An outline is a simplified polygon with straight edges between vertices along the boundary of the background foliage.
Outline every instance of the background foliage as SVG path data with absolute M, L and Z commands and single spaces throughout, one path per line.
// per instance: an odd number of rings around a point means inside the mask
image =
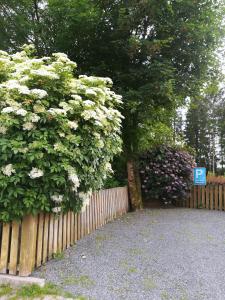
M 190 191 L 190 187 L 193 181 L 193 169 L 192 169 L 195 165 L 194 158 L 187 152 L 183 150 L 176 148 L 165 146 L 158 146 L 147 152 L 141 156 L 140 161 L 140 171 L 142 183 L 142 188 L 143 194 L 146 200 L 153 199 L 159 199 L 160 201 L 183 200 L 186 198 Z

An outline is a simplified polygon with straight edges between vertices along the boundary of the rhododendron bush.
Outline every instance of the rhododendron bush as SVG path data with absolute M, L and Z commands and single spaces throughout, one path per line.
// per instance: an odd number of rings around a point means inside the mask
M 192 184 L 193 180 L 193 168 L 195 165 L 194 159 L 188 152 L 171 147 L 165 146 L 158 146 L 142 155 L 140 162 L 140 171 L 142 187 L 142 191 L 145 199 L 158 199 L 164 202 L 176 200 L 185 200 L 190 192 L 190 188 Z
M 108 78 L 80 76 L 78 78 L 74 76 L 75 63 L 69 60 L 65 54 L 55 53 L 51 57 L 35 58 L 33 46 L 24 46 L 22 51 L 12 55 L 0 50 L 0 220 L 7 221 L 20 218 L 28 213 L 48 212 L 52 211 L 56 213 L 70 209 L 77 211 L 83 208 L 88 204 L 92 191 L 99 189 L 107 176 L 112 171 L 110 162 L 115 154 L 121 150 L 120 130 L 122 117 L 117 108 L 121 103 L 121 97 L 109 89 L 113 82 Z

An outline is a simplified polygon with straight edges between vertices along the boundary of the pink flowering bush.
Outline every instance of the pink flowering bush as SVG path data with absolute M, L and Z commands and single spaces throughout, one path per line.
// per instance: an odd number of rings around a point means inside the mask
M 159 146 L 142 155 L 140 162 L 140 171 L 142 186 L 142 190 L 143 194 L 146 199 L 159 199 L 163 202 L 171 201 L 176 200 L 184 200 L 187 196 L 190 190 L 191 185 L 193 180 L 193 168 L 195 165 L 194 159 L 188 152 L 171 147 L 165 146 Z
M 48 212 L 52 211 L 57 213 L 71 209 L 77 211 L 83 208 L 88 204 L 92 191 L 101 188 L 105 179 L 112 170 L 110 162 L 121 149 L 120 129 L 122 116 L 117 109 L 121 104 L 121 97 L 111 90 L 112 83 L 111 79 L 91 76 L 74 76 L 75 63 L 62 53 L 55 53 L 50 57 L 36 58 L 32 53 L 36 50 L 31 46 L 25 46 L 22 51 L 12 55 L 0 50 L 0 221 L 8 221 L 20 218 L 28 213 Z

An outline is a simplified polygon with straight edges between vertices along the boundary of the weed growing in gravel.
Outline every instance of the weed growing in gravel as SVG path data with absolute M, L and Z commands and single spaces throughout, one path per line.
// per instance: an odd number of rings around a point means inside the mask
M 64 278 L 63 283 L 63 284 L 68 285 L 80 285 L 80 286 L 88 288 L 89 287 L 95 285 L 95 282 L 90 278 L 88 278 L 90 277 L 86 275 L 83 275 L 79 276 L 71 276 Z
M 169 294 L 165 291 L 164 290 L 161 294 L 161 299 L 164 300 L 169 300 L 170 298 Z
M 138 268 L 132 267 L 128 269 L 128 273 L 137 273 L 138 270 L 136 269 Z
M 43 287 L 33 284 L 34 285 L 28 285 L 17 288 L 13 288 L 9 285 L 1 285 L 0 288 L 0 297 L 5 296 L 7 296 L 7 299 L 11 300 L 26 299 L 41 299 L 45 297 L 46 296 L 62 296 L 66 298 L 69 298 L 79 300 L 83 300 L 85 299 L 80 296 L 76 297 L 74 297 L 71 293 L 62 291 L 60 288 L 54 285 L 49 283 L 50 284 L 47 284 Z
M 153 279 L 148 277 L 149 278 L 145 278 L 143 281 L 143 285 L 145 290 L 151 290 L 157 287 L 157 286 Z
M 62 252 L 57 252 L 53 254 L 53 258 L 57 260 L 61 260 L 64 259 L 64 253 Z
M 7 295 L 11 293 L 12 289 L 9 285 L 0 285 L 0 297 L 3 296 Z
M 143 250 L 139 248 L 133 248 L 129 249 L 129 251 L 130 255 L 135 256 L 137 256 L 143 254 Z

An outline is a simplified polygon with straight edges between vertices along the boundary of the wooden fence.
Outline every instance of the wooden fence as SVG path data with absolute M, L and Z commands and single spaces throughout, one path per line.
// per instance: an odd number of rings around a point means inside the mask
M 183 207 L 194 208 L 204 208 L 212 210 L 225 210 L 225 184 L 211 183 L 210 183 L 205 186 L 193 186 L 193 187 L 191 191 L 190 196 L 186 201 L 179 202 L 179 206 Z
M 124 214 L 128 211 L 128 194 L 126 186 L 120 188 L 116 188 L 104 190 L 93 194 L 89 205 L 85 211 L 77 214 L 70 212 L 56 217 L 52 214 L 40 214 L 36 216 L 31 215 L 24 217 L 21 222 L 14 222 L 7 224 L 0 224 L 0 273 L 24 276 L 30 275 L 34 268 L 38 267 L 45 263 L 56 255 L 72 245 L 78 240 L 115 218 Z

